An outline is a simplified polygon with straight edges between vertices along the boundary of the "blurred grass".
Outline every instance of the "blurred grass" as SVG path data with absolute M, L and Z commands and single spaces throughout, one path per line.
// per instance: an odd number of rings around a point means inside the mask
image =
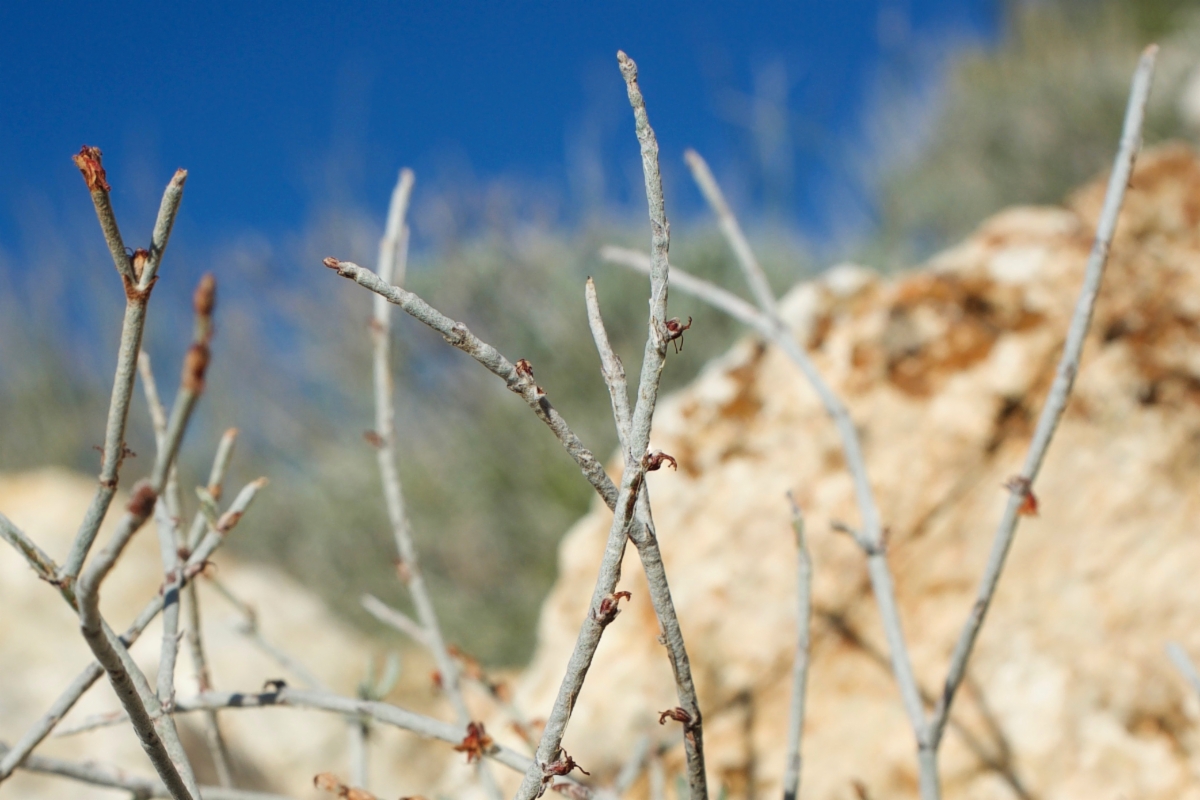
M 368 317 L 372 295 L 322 268 L 320 259 L 330 254 L 373 267 L 382 220 L 359 208 L 328 208 L 290 241 L 270 243 L 251 237 L 203 250 L 177 234 L 154 295 L 146 338 L 164 395 L 171 398 L 190 325 L 188 296 L 196 278 L 207 268 L 216 272 L 221 288 L 209 389 L 184 447 L 184 486 L 201 482 L 221 430 L 236 425 L 243 432 L 230 484 L 266 474 L 272 481 L 229 545 L 239 556 L 281 564 L 358 625 L 374 625 L 357 606 L 363 591 L 405 608 L 372 452 L 362 435 L 372 424 Z M 1200 45 L 1194 1 L 1062 2 L 1011 5 L 1006 39 L 994 48 L 963 51 L 951 64 L 926 137 L 897 157 L 874 161 L 868 178 L 878 203 L 878 226 L 831 256 L 853 254 L 874 267 L 899 268 L 953 241 L 1005 204 L 1054 202 L 1110 163 L 1136 52 L 1152 37 L 1163 37 L 1164 52 L 1149 115 L 1147 141 L 1187 134 L 1176 101 Z M 553 579 L 558 538 L 592 501 L 591 489 L 548 431 L 498 380 L 430 331 L 397 313 L 395 331 L 400 467 L 422 560 L 451 639 L 493 665 L 521 663 L 531 651 L 538 608 Z M 603 243 L 648 248 L 648 227 L 642 219 L 598 218 L 567 228 L 550 213 L 513 214 L 511 193 L 500 187 L 481 224 L 467 234 L 428 234 L 410 262 L 408 286 L 510 357 L 532 361 L 538 382 L 588 446 L 606 460 L 617 442 L 584 314 L 583 280 L 595 275 L 610 334 L 631 376 L 636 375 L 645 331 L 646 279 L 600 263 L 595 254 Z M 55 463 L 95 472 L 120 322 L 121 291 L 86 207 L 34 264 L 0 263 L 0 432 L 0 471 Z M 695 319 L 683 352 L 669 357 L 663 385 L 677 389 L 741 333 L 728 319 L 676 293 L 671 314 Z M 707 220 L 673 219 L 672 261 L 740 292 L 742 283 L 726 247 Z M 751 214 L 739 208 L 778 293 L 812 273 L 814 261 L 794 231 L 755 229 Z M 413 215 L 443 225 L 470 187 L 441 192 L 423 188 L 419 175 Z M 149 468 L 152 449 L 148 420 L 139 395 L 131 418 L 130 445 L 142 455 L 125 466 L 125 487 Z M 896 106 L 880 106 L 875 122 L 884 137 L 912 134 L 886 127 L 905 117 Z
M 1056 2 L 1008 2 L 1005 39 L 999 47 L 962 52 L 952 65 L 937 101 L 931 133 L 914 154 L 903 154 L 876 171 L 873 183 L 878 202 L 879 229 L 863 249 L 868 262 L 895 267 L 916 262 L 964 236 L 990 214 L 1012 204 L 1059 204 L 1066 193 L 1110 167 L 1135 63 L 1140 50 L 1155 40 L 1162 45 L 1144 131 L 1146 144 L 1188 135 L 1178 103 L 1184 82 L 1197 62 L 1200 4 L 1191 0 L 1060 0 Z M 896 103 L 879 111 L 879 138 L 904 138 L 896 128 L 904 117 Z

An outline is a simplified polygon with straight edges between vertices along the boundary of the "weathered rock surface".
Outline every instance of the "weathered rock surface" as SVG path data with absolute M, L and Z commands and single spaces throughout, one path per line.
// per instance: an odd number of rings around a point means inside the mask
M 13 743 L 93 658 L 79 632 L 78 619 L 9 546 L 0 544 L 0 740 Z M 353 696 L 371 658 L 378 665 L 387 648 L 348 628 L 328 611 L 316 596 L 283 574 L 262 565 L 243 565 L 219 552 L 214 560 L 217 578 L 256 611 L 263 636 L 299 660 L 332 691 Z M 241 786 L 276 791 L 295 797 L 328 797 L 312 787 L 313 774 L 329 770 L 348 778 L 348 728 L 338 715 L 287 709 L 249 709 L 222 713 L 220 722 L 229 742 Z M 54 469 L 0 478 L 0 509 L 54 558 L 63 558 L 95 488 L 94 479 Z M 258 691 L 266 679 L 283 678 L 295 686 L 302 683 L 248 641 L 238 628 L 243 616 L 206 582 L 200 581 L 202 624 L 215 689 Z M 121 631 L 160 587 L 163 572 L 155 532 L 150 524 L 135 539 L 101 589 L 101 611 Z M 372 783 L 391 794 L 421 791 L 440 778 L 446 763 L 424 757 L 430 745 L 405 732 L 376 726 L 373 738 Z M 35 752 L 64 759 L 102 761 L 148 777 L 155 774 L 128 724 L 47 740 Z M 0 787 L 0 796 L 55 800 L 121 797 L 121 793 L 19 771 Z M 202 782 L 217 784 L 198 714 L 181 717 L 181 736 Z M 65 728 L 91 715 L 121 708 L 106 679 L 102 677 L 63 722 Z M 161 639 L 161 625 L 156 621 L 133 646 L 132 653 L 153 684 Z M 429 692 L 426 665 L 408 660 L 410 680 L 405 701 L 422 696 L 444 714 Z M 177 685 L 180 695 L 192 695 L 197 688 L 187 646 L 178 654 Z M 95 546 L 104 544 L 125 501 L 118 496 Z M 253 524 L 253 508 L 232 535 L 250 535 Z
M 1200 658 L 1200 297 L 1200 160 L 1187 148 L 1170 146 L 1143 155 L 1132 182 L 1073 398 L 1036 486 L 1041 515 L 1024 519 L 954 713 L 941 758 L 945 797 L 1016 797 L 1015 781 L 1040 798 L 1200 798 L 1200 703 L 1168 663 L 1163 644 L 1175 639 Z M 680 467 L 649 476 L 661 545 L 705 713 L 709 782 L 740 798 L 779 794 L 796 620 L 796 560 L 785 492 L 792 490 L 805 510 L 815 566 L 815 611 L 802 797 L 855 798 L 857 781 L 872 798 L 916 796 L 915 747 L 890 673 L 879 660 L 885 648 L 861 553 L 848 537 L 830 531 L 830 520 L 856 521 L 851 485 L 833 428 L 797 370 L 778 350 L 747 339 L 706 369 L 693 385 L 660 405 L 653 444 L 678 458 Z M 872 480 L 890 536 L 890 559 L 915 668 L 925 689 L 935 694 L 975 591 L 1006 496 L 1002 485 L 1019 467 L 1055 368 L 1105 188 L 1098 182 L 1076 193 L 1066 208 L 1014 208 L 991 218 L 969 239 L 916 271 L 887 280 L 848 266 L 793 290 L 783 302 L 789 321 L 847 404 L 862 435 Z M 628 549 L 623 575 L 634 600 L 607 630 L 564 743 L 571 756 L 600 776 L 613 774 L 643 733 L 679 738 L 678 726 L 658 728 L 656 712 L 677 705 L 672 679 L 634 549 Z M 560 548 L 560 577 L 542 612 L 538 648 L 517 699 L 531 715 L 547 714 L 587 605 L 611 515 L 599 506 L 572 529 Z M 666 758 L 668 773 L 680 773 L 683 753 L 677 745 Z

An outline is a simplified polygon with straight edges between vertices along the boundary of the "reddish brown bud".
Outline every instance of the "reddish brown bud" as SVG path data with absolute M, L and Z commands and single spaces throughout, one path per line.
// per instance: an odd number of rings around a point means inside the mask
M 111 188 L 106 179 L 106 174 L 102 164 L 102 154 L 100 148 L 84 145 L 78 154 L 73 157 L 73 161 L 80 170 L 90 191 L 102 190 L 108 192 Z
M 1022 516 L 1037 516 L 1039 509 L 1038 501 L 1032 490 L 1031 481 L 1027 478 L 1020 476 L 1013 476 L 1003 486 L 1011 492 L 1023 495 L 1023 499 L 1017 513 Z
M 660 712 L 660 717 L 659 722 L 662 726 L 668 718 L 679 722 L 683 724 L 685 728 L 689 727 L 692 721 L 691 715 L 687 711 L 680 707 L 677 707 Z
M 231 509 L 223 514 L 217 521 L 216 530 L 223 535 L 237 525 L 243 515 L 242 511 Z
M 374 430 L 368 430 L 363 432 L 363 438 L 368 444 L 377 449 L 382 449 L 386 444 L 384 438 Z
M 678 466 L 677 462 L 675 458 L 661 451 L 656 450 L 651 453 L 647 453 L 643 458 L 643 463 L 645 467 L 646 471 L 655 471 L 661 468 L 664 463 L 669 463 L 672 469 L 677 470 Z
M 676 354 L 682 350 L 683 338 L 683 334 L 692 326 L 692 319 L 689 315 L 687 324 L 683 324 L 678 318 L 669 319 L 665 324 L 667 334 L 665 341 L 674 343 Z
M 608 595 L 602 599 L 599 606 L 594 613 L 594 619 L 602 625 L 606 625 L 613 621 L 620 612 L 618 607 L 620 599 L 630 600 L 632 595 L 627 591 L 620 591 L 615 593 Z
M 333 257 L 326 257 L 322 262 L 325 266 L 331 269 L 340 270 L 340 262 L 337 258 Z
M 202 342 L 196 342 L 190 346 L 185 359 L 183 371 L 182 382 L 184 389 L 198 395 L 203 392 L 205 387 L 205 377 L 210 358 L 210 351 L 208 345 Z
M 534 376 L 532 365 L 527 359 L 521 358 L 523 359 L 518 360 L 514 366 L 518 375 L 532 379 Z
M 543 775 L 548 778 L 552 776 L 565 776 L 573 770 L 577 769 L 582 773 L 586 775 L 592 774 L 584 770 L 564 749 L 560 749 L 561 758 L 556 761 L 542 765 Z
M 493 744 L 492 738 L 487 734 L 483 723 L 471 721 L 467 727 L 467 734 L 461 742 L 452 749 L 466 753 L 468 763 L 481 759 L 491 751 Z
M 134 271 L 135 277 L 139 280 L 141 279 L 145 266 L 150 257 L 149 251 L 143 248 L 138 248 L 133 253 L 131 257 L 131 265 Z
M 147 518 L 153 511 L 157 498 L 156 493 L 148 480 L 142 480 L 136 484 L 127 506 L 127 511 L 138 517 Z
M 216 281 L 212 273 L 206 273 L 201 279 L 194 293 L 193 304 L 195 314 L 198 318 L 211 319 L 215 305 Z

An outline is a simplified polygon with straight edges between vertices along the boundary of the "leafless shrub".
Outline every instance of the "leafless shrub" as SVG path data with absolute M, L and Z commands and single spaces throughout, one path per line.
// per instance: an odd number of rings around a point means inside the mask
M 706 165 L 694 152 L 686 157 L 749 283 L 758 307 L 669 266 L 670 230 L 663 198 L 658 149 L 632 59 L 618 54 L 639 140 L 651 229 L 650 256 L 609 249 L 607 257 L 649 272 L 650 312 L 636 399 L 631 403 L 624 368 L 610 345 L 593 282 L 584 287 L 588 318 L 609 393 L 624 468 L 618 485 L 534 380 L 535 364 L 507 356 L 402 286 L 407 245 L 406 214 L 414 176 L 402 171 L 390 207 L 376 272 L 332 256 L 323 265 L 375 293 L 371 326 L 376 418 L 368 439 L 374 445 L 398 562 L 397 572 L 417 608 L 415 620 L 370 598 L 365 605 L 430 651 L 456 720 L 449 723 L 383 702 L 387 681 L 366 683 L 356 698 L 338 696 L 307 675 L 304 667 L 260 635 L 251 609 L 246 611 L 248 638 L 308 686 L 299 689 L 274 679 L 256 691 L 220 691 L 208 685 L 195 586 L 213 552 L 237 525 L 265 481 L 250 482 L 223 511 L 219 499 L 235 436 L 223 437 L 193 522 L 185 528 L 176 462 L 184 431 L 205 388 L 216 286 L 206 277 L 195 292 L 195 328 L 171 411 L 162 407 L 150 363 L 140 351 L 147 310 L 188 174 L 181 170 L 169 181 L 147 249 L 127 251 L 109 199 L 110 189 L 99 149 L 86 146 L 76 157 L 125 293 L 125 314 L 97 491 L 62 566 L 2 515 L 0 533 L 79 616 L 82 634 L 97 659 L 0 759 L 0 782 L 21 767 L 144 795 L 181 799 L 270 797 L 233 788 L 218 712 L 266 705 L 325 711 L 345 717 L 356 754 L 350 785 L 331 773 L 316 774 L 314 785 L 339 797 L 369 799 L 364 742 L 374 724 L 392 725 L 450 744 L 478 767 L 478 777 L 490 797 L 500 797 L 490 761 L 523 773 L 516 800 L 532 800 L 551 789 L 578 799 L 620 794 L 646 766 L 657 795 L 662 785 L 658 755 L 645 743 L 631 743 L 630 765 L 611 788 L 589 787 L 573 774 L 588 775 L 562 747 L 563 736 L 599 642 L 630 593 L 618 590 L 626 541 L 632 541 L 640 557 L 675 679 L 678 705 L 660 713 L 660 723 L 677 723 L 686 758 L 686 778 L 692 800 L 706 800 L 703 719 L 657 541 L 645 474 L 675 461 L 648 444 L 665 363 L 690 325 L 668 315 L 668 287 L 673 284 L 714 304 L 783 349 L 815 389 L 839 433 L 855 487 L 860 521 L 849 533 L 863 550 L 887 637 L 890 661 L 917 744 L 922 798 L 940 797 L 937 759 L 949 712 L 994 593 L 1020 517 L 1034 504 L 1033 486 L 1073 385 L 1124 193 L 1137 151 L 1157 48 L 1145 51 L 1135 75 L 1122 138 L 1084 282 L 1055 379 L 1021 474 L 1010 484 L 1011 492 L 975 602 L 955 648 L 940 697 L 931 706 L 922 696 L 908 653 L 887 557 L 887 542 L 856 432 L 846 409 L 781 320 L 765 275 Z M 596 584 L 553 709 L 537 737 L 524 725 L 535 752 L 531 758 L 498 744 L 473 714 L 461 690 L 465 658 L 447 645 L 419 563 L 396 464 L 393 388 L 389 354 L 392 304 L 399 307 L 496 375 L 547 426 L 614 514 Z M 107 767 L 41 758 L 32 753 L 79 697 L 102 674 L 108 677 L 124 710 L 84 725 L 131 724 L 158 775 L 157 779 L 132 777 Z M 164 578 L 161 591 L 122 636 L 99 613 L 99 591 L 130 540 L 152 516 L 158 528 Z M 125 435 L 134 383 L 140 370 L 155 430 L 156 454 L 150 476 L 135 485 L 112 540 L 96 553 L 92 545 L 115 497 L 127 451 Z M 785 798 L 798 794 L 806 674 L 809 565 L 804 544 L 802 516 L 796 508 L 800 616 Z M 207 742 L 223 786 L 199 787 L 175 726 L 177 713 L 204 711 Z M 164 617 L 157 683 L 153 688 L 127 650 L 155 615 Z M 187 601 L 186 640 L 201 679 L 199 695 L 177 698 L 174 683 L 183 598 Z M 1171 651 L 1183 668 L 1187 657 Z

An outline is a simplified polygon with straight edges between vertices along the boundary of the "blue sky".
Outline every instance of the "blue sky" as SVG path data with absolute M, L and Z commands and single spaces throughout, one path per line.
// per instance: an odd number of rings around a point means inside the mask
M 4 68 L 0 93 L 0 248 L 14 255 L 29 247 L 35 223 L 88 200 L 69 156 L 85 143 L 103 148 L 117 206 L 147 206 L 176 165 L 190 170 L 182 218 L 194 234 L 217 239 L 252 230 L 268 237 L 299 228 L 322 203 L 350 202 L 382 211 L 398 167 L 417 168 L 420 187 L 508 178 L 580 201 L 611 204 L 626 199 L 630 188 L 622 169 L 637 153 L 614 55 L 621 47 L 638 62 L 651 116 L 667 158 L 677 162 L 684 147 L 697 147 L 718 169 L 766 172 L 771 180 L 745 190 L 803 226 L 838 179 L 826 143 L 855 135 L 881 66 L 902 60 L 912 43 L 994 38 L 998 24 L 997 0 L 846 0 L 842 2 L 382 3 L 8 3 L 0 18 Z M 763 168 L 747 118 L 756 91 L 784 98 L 787 137 Z

